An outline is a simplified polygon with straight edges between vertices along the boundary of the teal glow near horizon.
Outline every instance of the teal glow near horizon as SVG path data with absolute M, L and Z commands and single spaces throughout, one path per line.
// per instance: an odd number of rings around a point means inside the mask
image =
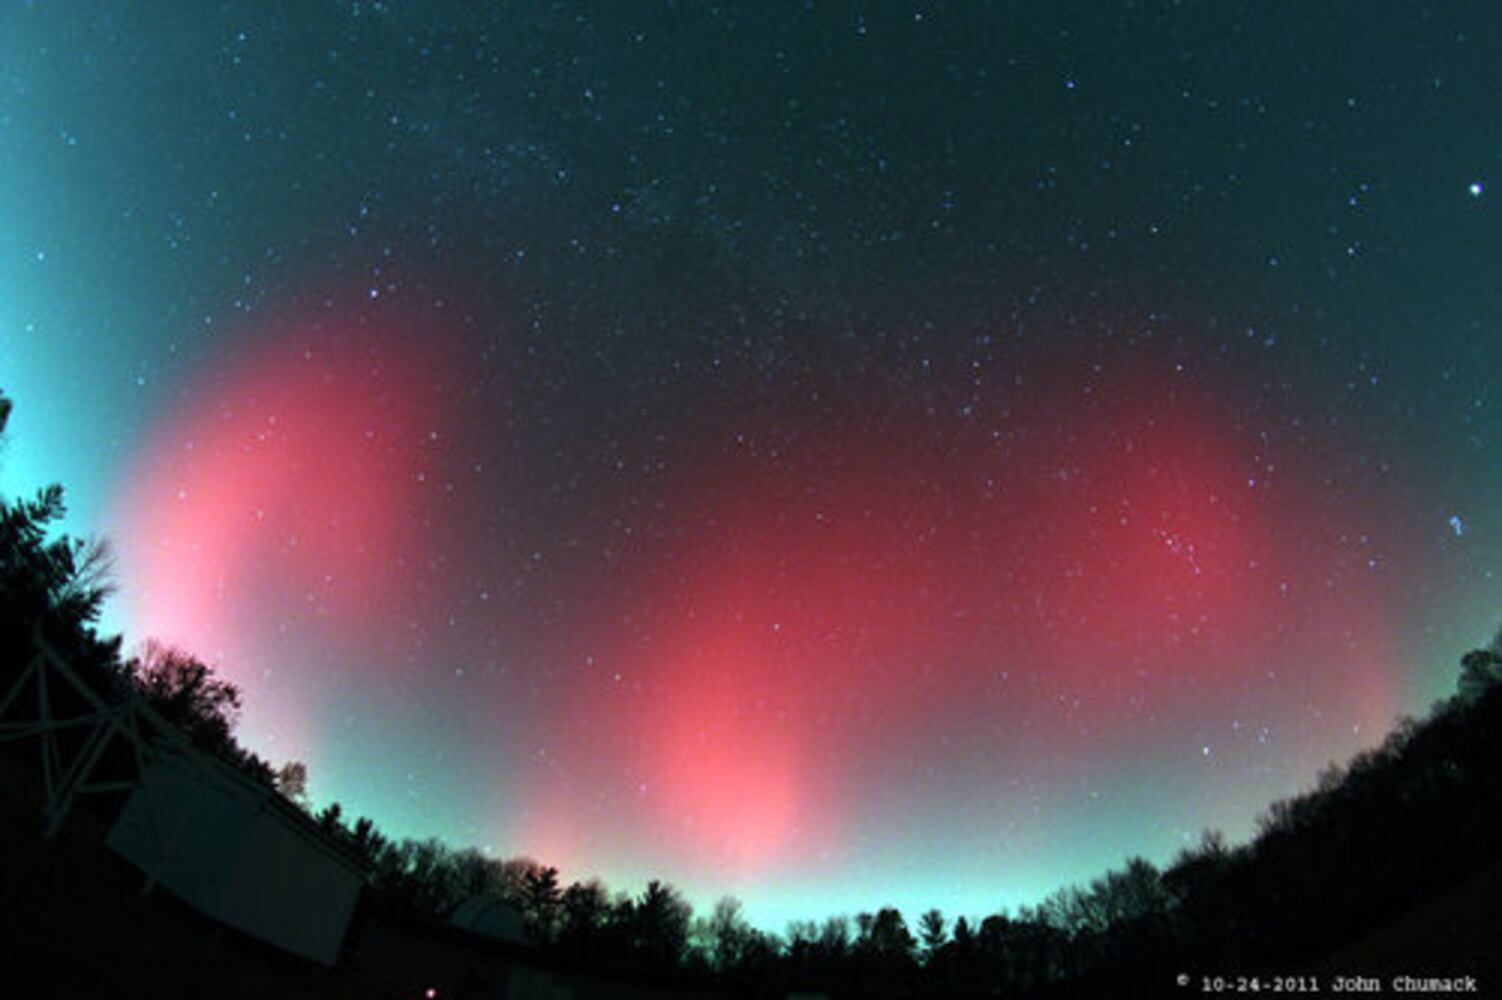
M 1218 10 L 970 7 L 855 16 L 823 3 L 784 10 L 475 3 L 317 5 L 288 12 L 238 0 L 199 12 L 157 0 L 125 11 L 13 3 L 0 17 L 0 386 L 17 404 L 0 463 L 0 494 L 64 483 L 73 534 L 111 537 L 120 562 L 105 629 L 181 643 L 244 691 L 243 743 L 272 762 L 306 761 L 313 802 L 372 817 L 385 832 L 524 856 L 631 891 L 658 877 L 683 889 L 700 910 L 733 893 L 762 927 L 888 906 L 975 916 L 1024 905 L 1139 854 L 1162 866 L 1209 827 L 1245 839 L 1260 811 L 1452 691 L 1460 654 L 1489 640 L 1502 620 L 1502 412 L 1495 191 L 1502 126 L 1475 116 L 1502 84 L 1497 18 L 1393 8 L 1341 26 L 1282 10 L 1232 32 Z

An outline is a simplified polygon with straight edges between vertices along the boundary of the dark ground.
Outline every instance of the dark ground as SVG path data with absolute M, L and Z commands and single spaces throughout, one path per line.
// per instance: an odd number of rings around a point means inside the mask
M 138 991 L 155 997 L 419 998 L 430 984 L 449 997 L 707 998 L 730 995 L 679 985 L 606 976 L 540 961 L 510 946 L 481 942 L 461 933 L 413 924 L 362 902 L 351 929 L 343 961 L 332 969 L 297 959 L 214 923 L 161 892 L 141 895 L 142 875 L 104 848 L 108 804 L 83 799 L 55 838 L 40 838 L 40 786 L 33 742 L 0 746 L 0 858 L 0 951 L 18 960 L 42 996 L 115 996 Z M 1318 983 L 1320 993 L 1334 993 L 1338 976 L 1377 977 L 1388 996 L 1392 977 L 1476 977 L 1481 995 L 1494 995 L 1502 983 L 1502 861 L 1446 889 L 1352 945 L 1307 968 L 1270 971 Z M 1184 969 L 1191 979 L 1188 991 L 1202 992 L 1204 976 L 1222 976 L 1231 991 L 1250 969 Z
M 141 875 L 102 844 L 108 827 L 99 803 L 79 802 L 55 838 L 40 837 L 40 784 L 36 745 L 25 742 L 0 746 L 0 955 L 17 960 L 39 997 L 107 997 L 141 995 L 156 998 L 314 998 L 374 1000 L 421 997 L 428 986 L 438 986 L 441 997 L 614 998 L 621 1000 L 711 1000 L 714 992 L 597 975 L 590 972 L 516 960 L 515 949 L 478 942 L 458 932 L 420 927 L 359 907 L 341 964 L 330 969 L 286 954 L 211 921 L 159 891 L 143 897 Z

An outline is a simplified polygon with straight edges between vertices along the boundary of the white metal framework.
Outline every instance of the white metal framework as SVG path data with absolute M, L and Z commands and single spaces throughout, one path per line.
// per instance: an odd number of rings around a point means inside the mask
M 0 699 L 0 743 L 36 737 L 41 747 L 44 836 L 57 834 L 78 795 L 124 791 L 131 794 L 106 837 L 106 845 L 144 872 L 143 895 L 160 884 L 206 915 L 290 951 L 329 964 L 337 962 L 363 880 L 364 864 L 357 850 L 333 837 L 277 791 L 194 747 L 180 730 L 150 707 L 132 684 L 119 701 L 106 700 L 86 682 L 36 628 L 31 658 Z M 127 774 L 97 778 L 100 763 L 117 740 L 126 747 Z M 28 690 L 34 691 L 35 712 L 23 711 Z
M 108 703 L 77 675 L 65 658 L 54 649 L 37 626 L 32 635 L 34 654 L 0 701 L 0 721 L 14 705 L 18 705 L 29 684 L 35 688 L 35 717 L 0 723 L 0 743 L 35 737 L 39 739 L 43 790 L 44 835 L 51 837 L 61 826 L 78 795 L 125 791 L 139 787 L 153 752 L 151 739 L 186 748 L 187 738 L 151 708 L 134 691 L 120 703 Z M 113 740 L 119 739 L 129 748 L 135 774 L 124 780 L 90 782 L 93 772 Z M 80 714 L 58 716 L 54 691 L 66 686 L 88 707 Z M 72 755 L 65 755 L 62 735 L 79 730 L 86 732 L 82 745 Z

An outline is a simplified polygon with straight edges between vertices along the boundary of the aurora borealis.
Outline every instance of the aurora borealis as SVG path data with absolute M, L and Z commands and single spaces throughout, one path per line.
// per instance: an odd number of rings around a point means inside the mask
M 1452 690 L 1456 659 L 1499 625 L 1499 243 L 1491 185 L 1502 156 L 1502 21 L 1481 9 L 1278 5 L 1003 5 L 381 3 L 266 5 L 233 0 L 190 13 L 177 4 L 10 3 L 0 11 L 0 383 L 17 403 L 0 468 L 5 495 L 59 479 L 73 504 L 70 531 L 107 533 L 120 555 L 110 628 L 182 644 L 244 690 L 243 743 L 271 761 L 305 760 L 314 800 L 373 817 L 387 832 L 526 855 L 625 889 L 662 876 L 701 906 L 728 892 L 763 926 L 886 905 L 977 915 L 1027 902 L 1139 853 L 1160 864 L 1210 826 L 1244 838 L 1257 812 Z

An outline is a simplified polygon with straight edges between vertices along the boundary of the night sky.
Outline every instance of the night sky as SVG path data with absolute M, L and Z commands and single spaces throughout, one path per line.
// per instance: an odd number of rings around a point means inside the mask
M 242 743 L 273 762 L 305 760 L 314 801 L 373 817 L 385 831 L 535 858 L 627 890 L 664 877 L 700 906 L 734 893 L 762 926 L 889 905 L 983 916 L 1140 855 L 1162 865 L 1209 826 L 1244 839 L 1260 810 L 1452 690 L 1459 654 L 1488 640 L 1502 616 L 1502 116 L 1502 14 L 1485 4 L 929 4 L 589 2 L 0 2 L 0 384 L 17 403 L 0 469 L 6 496 L 61 480 L 72 502 L 69 531 L 109 535 L 119 555 L 109 630 L 180 643 L 244 690 Z

